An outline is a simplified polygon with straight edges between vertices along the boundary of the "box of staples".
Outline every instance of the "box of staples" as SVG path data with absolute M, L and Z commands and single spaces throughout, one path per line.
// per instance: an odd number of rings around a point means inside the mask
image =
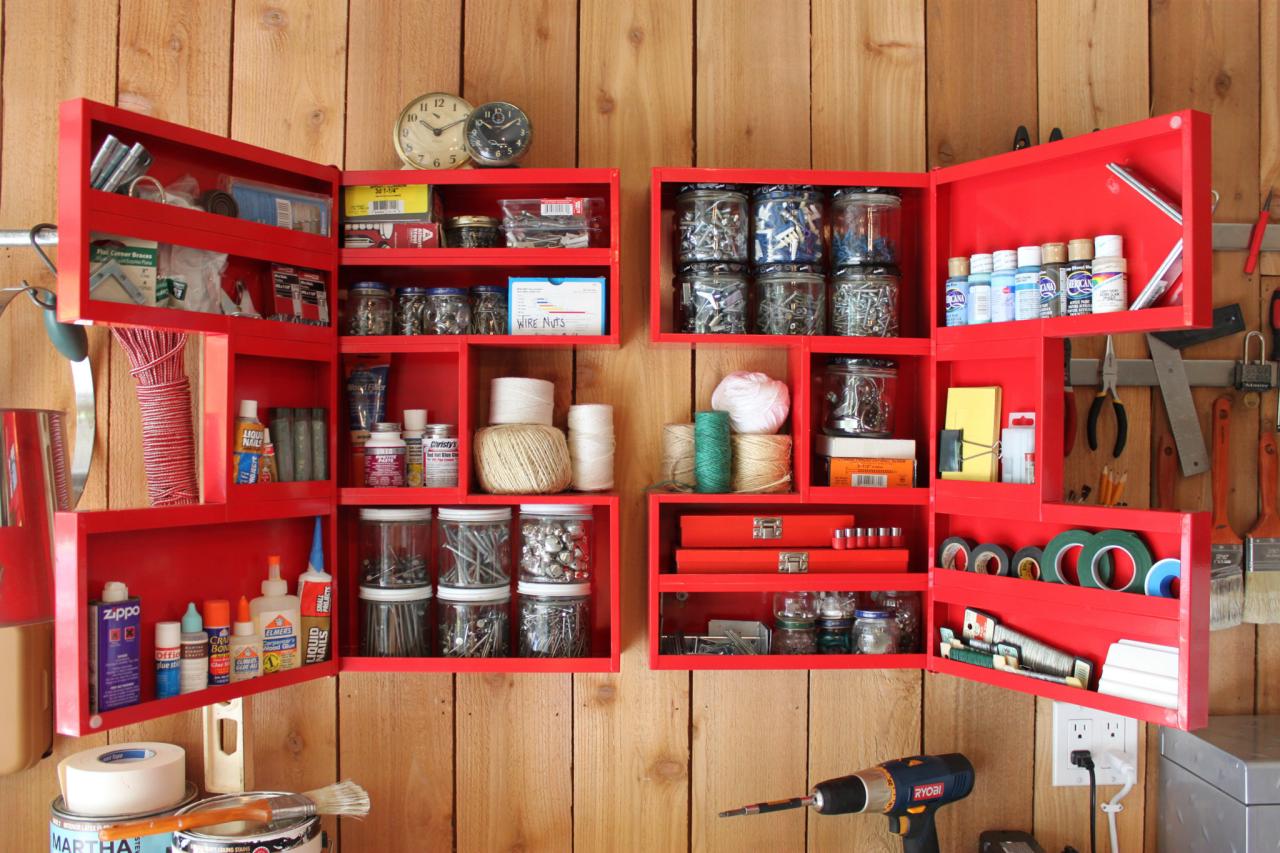
M 442 203 L 434 187 L 423 184 L 402 185 L 365 185 L 349 186 L 344 189 L 343 221 L 354 221 L 406 217 L 410 217 L 422 222 L 437 222 L 441 221 Z
M 90 299 L 152 307 L 168 304 L 168 292 L 159 293 L 157 287 L 157 272 L 159 251 L 158 242 L 130 238 L 95 235 L 89 247 Z
M 606 330 L 606 298 L 604 277 L 543 278 L 533 277 L 509 277 L 509 327 L 512 335 L 604 335 Z

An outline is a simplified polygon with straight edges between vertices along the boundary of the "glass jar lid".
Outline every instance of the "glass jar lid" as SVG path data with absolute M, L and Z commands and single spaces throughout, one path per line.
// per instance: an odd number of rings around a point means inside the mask
M 520 581 L 517 586 L 518 592 L 521 596 L 564 598 L 583 598 L 591 596 L 590 583 L 564 583 Z
M 837 200 L 856 195 L 864 195 L 880 197 L 872 200 L 882 200 L 896 202 L 900 202 L 901 190 L 893 188 L 866 186 L 850 186 L 837 188 L 833 192 L 833 199 Z
M 413 297 L 426 295 L 428 292 L 428 288 L 419 286 L 401 287 L 398 293 L 401 298 L 408 297 Z
M 833 278 L 841 280 L 871 278 L 891 278 L 896 279 L 900 278 L 900 272 L 897 266 L 885 264 L 846 264 L 837 267 L 833 273 Z
M 362 508 L 359 512 L 360 521 L 429 521 L 432 516 L 432 508 Z
M 394 433 L 398 435 L 401 430 L 401 426 L 399 422 L 380 422 L 375 423 L 372 431 L 376 433 Z
M 461 215 L 449 218 L 446 223 L 446 228 L 471 227 L 497 228 L 499 223 L 498 219 L 493 217 L 480 215 Z
M 787 281 L 810 284 L 816 283 L 821 284 L 825 282 L 824 276 L 818 272 L 775 270 L 758 272 L 755 280 L 759 283 L 781 281 Z
M 508 289 L 505 285 L 486 284 L 481 285 L 476 285 L 471 288 L 473 293 L 482 293 L 505 294 Z
M 735 276 L 740 277 L 746 275 L 747 269 L 746 264 L 740 263 L 716 261 L 701 261 L 697 262 L 687 262 L 677 267 L 677 276 L 682 277 L 693 277 L 717 275 Z
M 352 292 L 363 292 L 368 293 L 370 292 L 389 293 L 390 287 L 386 284 L 381 282 L 369 281 L 363 281 L 352 284 L 350 288 Z
M 758 276 L 781 274 L 809 274 L 820 275 L 824 272 L 821 264 L 785 262 L 771 262 L 758 265 L 756 272 Z
M 730 192 L 745 196 L 745 194 L 741 186 L 730 183 L 705 182 L 701 183 L 692 183 L 680 185 L 676 195 L 682 195 L 689 193 L 703 191 L 709 191 Z
M 786 630 L 809 630 L 813 628 L 815 624 L 815 620 L 811 618 L 781 617 L 775 617 L 775 628 Z
M 480 521 L 508 521 L 512 518 L 511 507 L 494 507 L 490 508 L 440 508 L 437 512 L 438 519 L 442 521 L 475 522 Z
M 385 602 L 423 601 L 431 598 L 433 594 L 432 587 L 428 584 L 423 586 L 409 587 L 381 587 L 360 585 L 358 594 L 358 598 L 362 600 Z
M 465 288 L 453 287 L 432 287 L 427 290 L 427 294 L 432 296 L 447 295 L 462 295 L 466 292 Z
M 828 366 L 851 368 L 862 368 L 896 370 L 897 363 L 890 359 L 854 356 L 837 356 L 828 359 Z
M 893 618 L 891 613 L 885 610 L 858 610 L 854 612 L 858 619 L 870 619 L 889 620 Z
M 511 595 L 509 587 L 505 586 L 476 588 L 468 588 L 442 585 L 438 585 L 435 596 L 442 601 L 466 603 L 501 603 L 509 600 Z
M 815 185 L 792 184 L 759 185 L 753 189 L 753 197 L 758 199 L 779 196 L 799 194 L 816 194 L 820 192 Z
M 591 507 L 587 505 L 569 504 L 520 504 L 519 509 L 522 514 L 556 517 L 589 517 L 593 514 Z

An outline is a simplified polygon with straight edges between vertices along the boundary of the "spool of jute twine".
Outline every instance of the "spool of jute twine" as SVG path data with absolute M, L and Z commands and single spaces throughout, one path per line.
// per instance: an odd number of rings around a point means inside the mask
M 690 423 L 673 423 L 664 425 L 662 436 L 662 466 L 660 484 L 684 491 L 691 491 L 695 485 L 694 458 L 694 425 Z
M 474 436 L 474 454 L 479 482 L 484 491 L 494 494 L 544 494 L 560 492 L 569 486 L 572 476 L 572 467 L 566 439 L 561 431 L 551 426 L 522 424 L 510 424 L 487 427 L 477 430 Z
M 736 493 L 763 493 L 784 492 L 790 490 L 792 477 L 792 438 L 788 435 L 732 435 L 732 490 Z

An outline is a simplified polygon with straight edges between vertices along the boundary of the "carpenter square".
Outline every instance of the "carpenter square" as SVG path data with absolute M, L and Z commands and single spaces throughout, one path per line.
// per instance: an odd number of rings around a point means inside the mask
M 1170 427 L 1178 454 L 1182 476 L 1188 477 L 1206 472 L 1209 468 L 1209 459 L 1185 366 L 1180 351 L 1148 333 L 1147 340 Z

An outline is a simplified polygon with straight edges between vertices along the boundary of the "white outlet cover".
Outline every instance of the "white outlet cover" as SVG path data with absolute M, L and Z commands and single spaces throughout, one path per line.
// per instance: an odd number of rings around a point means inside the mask
M 1053 786 L 1088 786 L 1088 771 L 1070 764 L 1070 753 L 1077 749 L 1089 749 L 1093 757 L 1098 786 L 1124 784 L 1123 774 L 1106 760 L 1105 754 L 1110 751 L 1122 753 L 1134 767 L 1138 767 L 1138 722 L 1133 719 L 1064 702 L 1055 702 L 1053 709 Z

